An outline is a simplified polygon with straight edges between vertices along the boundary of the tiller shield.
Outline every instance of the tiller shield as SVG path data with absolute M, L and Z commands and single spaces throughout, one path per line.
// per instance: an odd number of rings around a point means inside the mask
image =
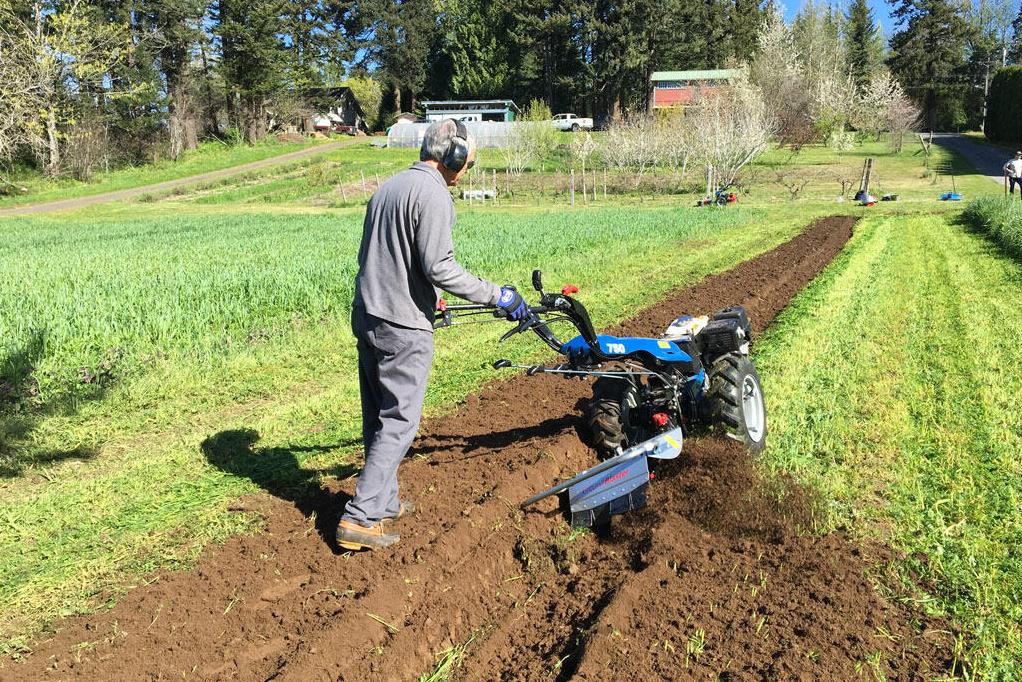
M 522 502 L 521 507 L 525 508 L 545 498 L 567 491 L 568 505 L 571 511 L 571 525 L 589 527 L 606 523 L 611 516 L 642 508 L 646 503 L 646 489 L 651 477 L 647 458 L 666 459 L 676 458 L 681 453 L 683 440 L 681 428 L 676 428 L 632 447 L 585 471 Z

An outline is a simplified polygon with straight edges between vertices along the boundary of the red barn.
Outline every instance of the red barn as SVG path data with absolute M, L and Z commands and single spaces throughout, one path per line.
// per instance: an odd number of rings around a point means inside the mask
M 666 71 L 654 72 L 650 78 L 653 91 L 651 105 L 653 109 L 671 107 L 680 107 L 698 105 L 701 98 L 718 90 L 743 73 L 740 69 L 719 69 L 715 70 Z

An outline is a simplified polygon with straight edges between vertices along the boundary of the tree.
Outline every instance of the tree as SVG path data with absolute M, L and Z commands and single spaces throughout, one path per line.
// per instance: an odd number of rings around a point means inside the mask
M 282 26 L 280 13 L 283 8 L 280 0 L 216 0 L 214 5 L 215 29 L 221 40 L 222 66 L 230 97 L 229 109 L 236 124 L 241 129 L 245 140 L 251 143 L 262 139 L 268 132 L 267 104 L 271 96 L 283 87 L 284 55 L 282 45 L 278 39 Z
M 1019 64 L 1022 60 L 1022 8 L 1021 6 L 1019 12 L 1011 24 L 1011 39 L 1007 46 L 1007 60 L 1014 64 Z
M 771 121 L 761 90 L 744 79 L 738 79 L 731 87 L 707 99 L 691 117 L 691 139 L 694 145 L 694 156 L 711 169 L 720 187 L 734 184 L 740 170 L 764 150 L 775 132 L 775 124 Z
M 965 43 L 967 28 L 965 21 L 950 0 L 900 0 L 894 12 L 899 28 L 891 40 L 892 53 L 888 59 L 889 67 L 911 96 L 921 104 L 925 123 L 930 130 L 945 127 L 957 128 L 965 123 L 962 99 L 964 91 L 959 72 L 965 60 Z
M 846 60 L 857 90 L 861 93 L 869 83 L 871 78 L 882 65 L 883 55 L 882 39 L 871 8 L 866 0 L 852 0 L 847 12 L 844 32 L 845 40 Z
M 201 32 L 201 24 L 206 8 L 204 0 L 144 0 L 140 5 L 140 15 L 153 32 L 157 46 L 156 54 L 164 78 L 167 98 L 168 126 L 171 159 L 177 159 L 183 152 L 197 147 L 200 129 L 198 108 L 196 104 L 195 83 L 192 72 L 192 57 Z
M 11 109 L 34 112 L 30 119 L 21 119 L 20 138 L 41 157 L 48 175 L 57 176 L 62 170 L 62 158 L 67 129 L 74 125 L 82 106 L 90 106 L 73 95 L 101 92 L 107 75 L 124 59 L 130 45 L 125 26 L 99 20 L 80 0 L 73 0 L 67 4 L 51 5 L 34 4 L 32 15 L 18 14 L 8 10 L 2 12 L 3 32 L 9 53 L 3 57 L 26 71 L 13 83 L 29 83 L 13 87 L 21 101 Z

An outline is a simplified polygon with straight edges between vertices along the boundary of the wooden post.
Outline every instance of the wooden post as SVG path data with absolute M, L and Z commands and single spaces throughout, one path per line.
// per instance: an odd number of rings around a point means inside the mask
M 362 187 L 363 196 L 364 200 L 368 200 L 365 176 L 363 171 L 360 171 Z
M 376 182 L 376 189 L 378 190 L 380 186 L 381 183 L 380 182 L 379 174 L 377 173 L 375 174 Z
M 570 176 L 570 203 L 573 208 L 575 204 L 575 178 L 574 169 L 572 169 Z
M 583 168 L 582 175 L 582 185 L 583 203 L 586 204 L 588 203 L 587 179 L 587 176 Z
M 607 196 L 607 172 L 604 168 L 603 175 L 603 197 L 606 202 Z
M 592 185 L 593 191 L 593 202 L 595 203 L 597 199 L 597 185 L 598 185 L 596 172 L 594 169 L 593 174 L 593 181 Z
M 497 197 L 497 187 L 496 170 L 492 168 L 492 181 L 493 197 L 494 203 L 496 203 Z
M 347 201 L 345 189 L 343 183 L 340 184 L 340 189 L 342 196 L 342 200 L 345 205 Z

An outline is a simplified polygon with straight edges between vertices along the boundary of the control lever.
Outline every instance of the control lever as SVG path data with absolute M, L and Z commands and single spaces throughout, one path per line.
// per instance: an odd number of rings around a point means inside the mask
M 500 359 L 492 363 L 492 367 L 496 370 L 510 368 L 513 363 L 508 359 Z

